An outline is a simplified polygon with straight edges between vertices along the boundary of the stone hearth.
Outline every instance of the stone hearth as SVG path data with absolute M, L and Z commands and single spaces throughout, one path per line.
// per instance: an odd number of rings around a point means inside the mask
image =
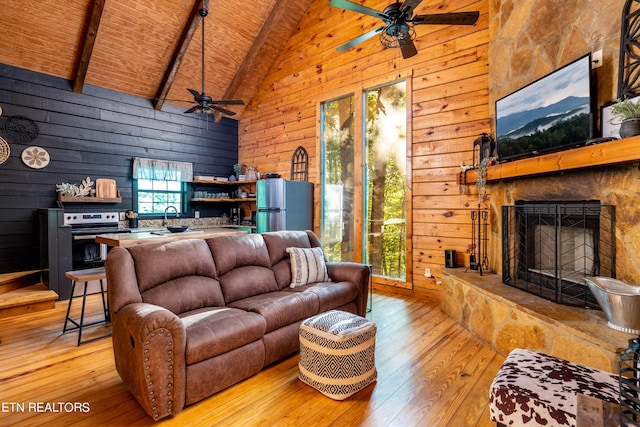
M 613 330 L 606 326 L 607 320 L 605 315 L 602 311 L 560 305 L 512 287 L 503 284 L 499 274 L 486 274 L 481 276 L 475 271 L 466 272 L 464 268 L 442 270 L 441 310 L 495 349 L 505 357 L 513 348 L 523 348 L 538 351 L 588 366 L 617 373 L 619 356 L 624 349 L 628 347 L 628 340 L 637 336 Z

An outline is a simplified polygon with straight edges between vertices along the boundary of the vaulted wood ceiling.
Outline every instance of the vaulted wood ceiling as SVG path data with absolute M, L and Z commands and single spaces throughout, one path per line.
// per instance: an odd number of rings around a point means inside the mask
M 147 98 L 157 108 L 162 108 L 162 102 L 152 102 L 157 98 L 192 100 L 186 88 L 201 91 L 201 18 L 197 10 L 203 6 L 201 0 L 0 0 L 0 62 L 70 80 L 76 92 L 81 92 L 85 83 Z M 205 92 L 215 100 L 238 98 L 248 103 L 305 14 L 312 0 L 259 0 L 247 1 L 210 0 L 208 14 L 205 19 Z M 240 116 L 244 106 L 228 106 Z M 187 103 L 171 102 L 189 107 Z

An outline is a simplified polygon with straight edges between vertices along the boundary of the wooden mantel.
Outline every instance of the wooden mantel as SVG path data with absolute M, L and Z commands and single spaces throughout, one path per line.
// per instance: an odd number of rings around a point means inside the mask
M 640 136 L 628 138 L 590 145 L 534 157 L 527 158 L 490 166 L 487 170 L 487 181 L 518 178 L 543 174 L 554 173 L 585 168 L 626 163 L 640 162 Z M 477 179 L 477 170 L 469 170 L 467 174 L 467 183 L 475 183 Z

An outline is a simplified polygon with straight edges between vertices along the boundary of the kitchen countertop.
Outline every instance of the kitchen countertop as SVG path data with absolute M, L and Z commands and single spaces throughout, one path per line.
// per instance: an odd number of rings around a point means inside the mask
M 95 241 L 109 246 L 128 247 L 150 243 L 160 243 L 178 240 L 189 239 L 205 239 L 217 236 L 229 235 L 246 234 L 246 231 L 227 228 L 212 228 L 208 229 L 188 229 L 187 231 L 179 233 L 172 233 L 167 230 L 161 229 L 155 229 L 155 231 L 136 231 L 133 228 L 131 233 L 123 233 L 103 234 L 97 235 Z

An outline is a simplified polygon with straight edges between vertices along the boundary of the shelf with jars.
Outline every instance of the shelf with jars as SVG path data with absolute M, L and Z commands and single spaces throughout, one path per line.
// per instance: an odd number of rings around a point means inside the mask
M 194 196 L 191 200 L 192 202 L 217 203 L 248 203 L 256 201 L 255 192 L 255 188 L 256 180 L 242 180 L 232 181 L 207 177 L 202 177 L 196 176 L 192 182 L 194 184 L 212 186 L 206 190 L 194 190 Z

